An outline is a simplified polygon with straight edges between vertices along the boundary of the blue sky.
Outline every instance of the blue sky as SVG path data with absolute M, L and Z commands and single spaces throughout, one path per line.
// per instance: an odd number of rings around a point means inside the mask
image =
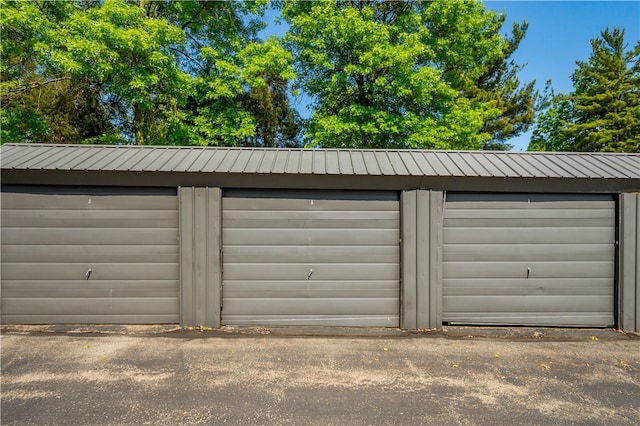
M 576 69 L 576 60 L 586 60 L 591 52 L 590 39 L 598 36 L 602 30 L 616 26 L 625 29 L 625 36 L 629 46 L 633 46 L 640 37 L 640 0 L 618 1 L 532 1 L 518 0 L 502 1 L 484 0 L 485 8 L 507 13 L 507 19 L 503 28 L 506 32 L 511 28 L 514 21 L 519 22 L 526 20 L 529 26 L 526 36 L 513 56 L 517 63 L 526 65 L 519 75 L 522 82 L 536 80 L 541 91 L 546 81 L 551 79 L 553 88 L 556 93 L 566 93 L 572 90 L 570 75 Z M 270 22 L 272 15 L 266 17 L 270 25 L 261 35 L 282 35 L 286 29 L 285 24 L 277 25 Z M 530 135 L 526 134 L 510 141 L 514 146 L 513 150 L 526 150 Z M 297 107 L 304 117 L 310 115 L 305 107 L 306 99 L 302 98 L 298 100 Z

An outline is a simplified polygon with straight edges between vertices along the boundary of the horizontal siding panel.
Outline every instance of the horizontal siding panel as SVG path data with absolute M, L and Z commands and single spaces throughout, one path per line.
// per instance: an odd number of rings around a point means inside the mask
M 223 240 L 225 245 L 325 245 L 394 245 L 399 244 L 399 229 L 271 229 L 225 229 L 223 231 Z
M 555 278 L 551 279 L 541 278 L 478 278 L 446 278 L 442 294 L 449 295 L 460 295 L 467 294 L 471 296 L 480 296 L 488 294 L 519 294 L 526 291 L 532 294 L 551 292 L 570 295 L 583 290 L 588 293 L 599 294 L 612 294 L 611 277 L 597 278 L 592 277 L 586 278 Z
M 179 264 L 164 264 L 146 263 L 142 264 L 130 263 L 89 263 L 85 264 L 77 263 L 3 263 L 1 274 L 3 281 L 20 279 L 27 280 L 34 280 L 51 279 L 55 280 L 84 278 L 86 272 L 90 267 L 92 271 L 89 281 L 105 279 L 114 280 L 122 279 L 126 280 L 139 279 L 146 280 L 178 278 Z
M 251 299 L 247 298 L 226 298 L 223 309 L 223 314 L 225 310 L 236 312 L 249 312 L 255 315 L 276 315 L 286 309 L 286 315 L 365 315 L 369 314 L 376 315 L 397 315 L 399 311 L 398 298 L 373 298 L 343 299 L 335 297 L 327 298 L 300 299 L 292 298 L 271 298 L 267 300 L 260 298 Z
M 590 261 L 580 262 L 555 262 L 551 261 L 545 262 L 455 262 L 443 262 L 443 275 L 445 279 L 454 278 L 501 278 L 518 277 L 527 278 L 527 267 L 531 268 L 530 278 L 614 278 L 614 263 Z
M 330 297 L 349 298 L 396 298 L 398 293 L 398 282 L 393 280 L 339 281 L 309 281 L 305 280 L 289 281 L 280 280 L 276 281 L 239 281 L 227 282 L 226 296 L 230 298 L 255 298 L 257 291 L 267 298 L 326 298 Z
M 272 315 L 243 315 L 239 314 L 225 315 L 223 310 L 223 322 L 227 324 L 244 325 L 283 326 L 293 325 L 306 326 L 337 326 L 360 327 L 399 327 L 399 322 L 398 315 L 362 315 L 358 316 L 352 315 L 328 315 L 316 314 L 312 316 L 302 315 L 288 315 L 284 314 Z
M 143 290 L 147 291 L 152 295 L 154 291 L 158 290 L 173 289 L 177 291 L 179 283 L 177 278 L 172 279 L 140 280 L 98 280 L 94 279 L 92 274 L 92 279 L 88 280 L 82 279 L 66 279 L 62 280 L 50 279 L 33 280 L 23 279 L 7 279 L 2 281 L 2 286 L 3 296 L 5 290 L 24 289 L 28 290 L 33 289 L 48 294 L 49 292 L 54 293 L 59 290 L 69 290 L 87 288 L 98 290 L 112 290 L 117 291 L 130 289 Z
M 512 280 L 500 279 L 502 286 L 489 286 L 480 288 L 476 285 L 471 284 L 467 286 L 459 283 L 455 286 L 451 286 L 451 282 L 446 282 L 447 286 L 443 291 L 444 297 L 467 297 L 510 296 L 518 297 L 527 296 L 572 296 L 576 294 L 587 296 L 610 296 L 612 292 L 606 279 L 603 284 L 597 285 L 586 285 L 569 287 L 557 286 L 555 280 L 536 280 L 537 284 L 529 284 L 528 279 L 526 283 L 521 280 L 510 279 Z
M 610 311 L 613 301 L 613 294 L 607 296 L 597 295 L 593 296 L 587 295 L 572 295 L 568 296 L 556 295 L 551 296 L 547 295 L 540 296 L 536 295 L 530 295 L 526 297 L 512 296 L 478 296 L 474 297 L 464 296 L 449 296 L 443 297 L 443 308 L 447 313 L 462 312 L 494 312 L 509 311 L 516 312 L 520 311 L 543 312 L 605 312 Z
M 525 244 L 561 244 L 565 243 L 574 244 L 614 244 L 614 227 L 586 228 L 582 227 L 570 228 L 549 228 L 532 226 L 527 228 L 514 227 L 510 228 L 444 228 L 443 236 L 445 244 L 510 244 L 514 243 Z
M 300 286 L 287 286 L 276 288 L 260 289 L 265 298 L 264 303 L 271 303 L 271 299 L 302 299 L 307 300 L 320 299 L 324 301 L 328 299 L 342 298 L 347 299 L 397 299 L 398 288 L 386 289 L 377 289 L 371 288 L 355 290 L 346 286 L 340 289 L 329 289 L 313 286 L 306 287 Z M 227 291 L 226 296 L 228 300 L 235 299 L 239 300 L 244 299 L 254 299 L 256 294 L 256 290 L 241 290 L 234 286 L 232 290 Z
M 125 245 L 16 245 L 2 244 L 2 260 L 7 263 L 22 262 L 45 263 L 57 262 L 72 263 L 94 262 L 101 263 L 105 262 L 126 263 L 178 263 L 179 249 L 178 245 L 133 245 L 129 246 Z
M 398 211 L 399 207 L 399 201 L 369 200 L 363 200 L 359 201 L 335 199 L 324 199 L 320 195 L 318 199 L 261 198 L 237 198 L 227 197 L 223 199 L 223 213 L 237 210 L 244 211 L 248 210 L 261 211 L 265 210 L 276 211 L 347 211 Z
M 308 263 L 312 262 L 323 263 L 346 263 L 361 262 L 363 258 L 372 263 L 399 263 L 400 257 L 397 245 L 389 246 L 356 246 L 351 245 L 347 246 L 227 246 L 224 250 L 224 258 L 227 263 L 250 263 L 258 261 L 262 263 Z
M 524 209 L 532 207 L 537 208 L 543 208 L 546 206 L 557 206 L 561 208 L 590 208 L 595 205 L 603 206 L 607 203 L 613 203 L 613 196 L 606 194 L 564 194 L 542 193 L 464 193 L 453 192 L 447 193 L 446 200 L 449 205 L 447 208 L 481 208 L 485 206 L 492 208 L 502 203 L 509 208 Z
M 151 299 L 160 298 L 178 298 L 178 288 L 174 286 L 170 288 L 135 287 L 127 288 L 97 288 L 85 285 L 72 288 L 47 288 L 49 298 L 51 298 L 51 303 L 57 303 L 58 299 L 65 298 L 147 298 Z M 3 285 L 2 293 L 3 299 L 24 298 L 32 298 L 37 299 L 42 297 L 43 292 L 43 288 L 28 288 L 24 287 L 4 288 Z
M 512 219 L 516 216 L 523 219 L 542 219 L 553 218 L 564 219 L 568 218 L 579 219 L 602 219 L 610 221 L 615 219 L 615 213 L 607 203 L 608 208 L 600 209 L 581 209 L 572 208 L 560 209 L 550 209 L 534 208 L 518 209 L 516 214 L 513 209 L 496 208 L 476 209 L 447 209 L 446 220 L 457 219 L 466 219 L 470 220 L 487 219 Z
M 335 219 L 248 219 L 244 220 L 236 219 L 230 219 L 226 221 L 226 229 L 230 230 L 239 229 L 283 229 L 287 228 L 292 229 L 308 228 L 325 229 L 368 229 L 372 228 L 379 229 L 399 229 L 399 218 L 394 220 L 363 218 L 361 220 L 349 219 Z
M 244 263 L 234 264 L 225 262 L 224 272 L 226 280 L 296 280 L 307 279 L 310 269 L 314 269 L 309 283 L 315 280 L 366 280 L 371 279 L 392 280 L 399 279 L 399 268 L 397 264 L 326 264 L 312 263 L 307 265 L 303 264 L 266 264 Z
M 254 220 L 259 219 L 285 222 L 299 220 L 349 220 L 353 221 L 374 220 L 388 220 L 393 223 L 399 220 L 399 211 L 378 211 L 372 210 L 350 211 L 298 210 L 232 210 L 223 212 L 223 219 L 228 225 L 230 221 L 243 222 L 249 220 Z M 231 225 L 228 227 L 236 227 Z
M 77 228 L 89 228 L 98 226 L 102 228 L 175 228 L 178 217 L 178 212 L 173 210 L 162 210 L 158 211 L 150 210 L 105 210 L 101 211 L 89 210 L 47 210 L 13 209 L 2 211 L 2 226 L 8 228 L 12 227 Z
M 445 244 L 443 248 L 443 261 L 504 261 L 512 261 L 521 262 L 525 260 L 529 262 L 542 261 L 552 259 L 556 261 L 614 261 L 615 256 L 611 244 L 487 244 Z
M 125 315 L 134 313 L 138 315 L 151 314 L 176 314 L 180 311 L 177 299 L 173 297 L 155 297 L 133 298 L 129 297 L 119 298 L 112 297 L 108 298 L 101 297 L 93 298 L 59 298 L 53 303 L 51 298 L 11 298 L 2 300 L 2 310 L 12 315 L 27 315 L 36 312 L 40 315 L 99 315 L 103 314 L 120 315 Z
M 447 195 L 447 203 L 446 207 L 447 217 L 449 211 L 488 210 L 512 210 L 516 211 L 539 210 L 561 210 L 565 209 L 572 210 L 576 210 L 576 202 L 580 203 L 579 210 L 608 210 L 615 204 L 609 195 L 607 200 L 597 201 L 546 201 L 536 202 L 532 200 L 528 201 L 511 201 L 507 202 L 495 201 L 452 201 L 448 198 L 452 196 Z
M 93 314 L 81 315 L 68 314 L 54 315 L 49 314 L 45 315 L 31 315 L 27 314 L 23 315 L 2 315 L 1 319 L 4 324 L 104 324 L 175 324 L 179 323 L 179 314 L 151 314 L 147 315 L 129 314 L 114 314 L 110 315 L 106 314 L 98 315 Z
M 474 228 L 497 228 L 501 227 L 510 228 L 521 227 L 526 228 L 532 226 L 532 218 L 517 217 L 519 218 L 479 218 L 467 219 L 463 218 L 455 219 L 446 219 L 444 226 L 451 228 L 464 228 L 471 230 Z M 610 220 L 604 220 L 600 218 L 568 218 L 545 218 L 535 219 L 535 227 L 552 228 L 575 228 L 606 227 L 613 220 L 613 216 Z
M 124 229 L 98 228 L 2 228 L 2 241 L 9 244 L 20 245 L 90 245 L 98 244 L 113 245 L 166 245 L 178 242 L 178 229 L 172 229 L 136 228 Z
M 171 195 L 72 195 L 46 194 L 29 194 L 2 192 L 2 210 L 22 209 L 45 210 L 172 210 L 177 211 L 178 205 L 177 196 Z

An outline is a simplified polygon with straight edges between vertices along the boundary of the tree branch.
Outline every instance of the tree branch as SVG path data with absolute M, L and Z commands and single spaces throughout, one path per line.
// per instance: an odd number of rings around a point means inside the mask
M 15 95 L 19 95 L 26 92 L 26 91 L 42 87 L 57 82 L 72 79 L 68 75 L 67 77 L 63 77 L 44 81 L 32 83 L 26 85 L 22 87 L 17 88 L 8 90 L 8 94 Z

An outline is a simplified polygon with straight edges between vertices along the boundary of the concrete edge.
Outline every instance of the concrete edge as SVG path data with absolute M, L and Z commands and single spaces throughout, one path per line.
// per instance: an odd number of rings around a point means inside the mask
M 423 338 L 434 337 L 458 339 L 498 339 L 538 341 L 543 340 L 572 341 L 590 341 L 601 340 L 606 341 L 640 339 L 640 333 L 629 332 L 613 329 L 544 328 L 540 327 L 491 327 L 447 326 L 431 329 L 407 330 L 396 328 L 381 328 L 294 326 L 278 327 L 246 326 L 225 326 L 214 329 L 202 326 L 184 327 L 175 324 L 161 325 L 75 325 L 71 324 L 55 325 L 0 325 L 0 334 L 44 335 L 59 334 L 70 335 L 116 335 L 181 337 L 185 338 L 204 337 L 289 337 L 364 338 Z

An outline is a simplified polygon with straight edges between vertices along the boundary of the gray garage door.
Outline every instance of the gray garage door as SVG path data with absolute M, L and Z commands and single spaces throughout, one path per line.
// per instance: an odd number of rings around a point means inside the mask
M 56 195 L 37 191 L 2 193 L 2 323 L 174 323 L 179 321 L 178 286 L 178 206 L 176 193 L 158 192 L 135 193 L 112 190 L 86 190 L 75 193 L 58 189 Z
M 591 195 L 526 195 L 448 194 L 445 204 L 443 254 L 443 322 L 469 324 L 533 325 L 601 327 L 614 325 L 614 282 L 615 204 L 612 197 Z
M 223 202 L 223 301 L 222 320 L 223 324 L 379 326 L 397 327 L 399 323 L 399 204 L 397 194 L 379 193 L 354 194 L 344 193 L 265 193 L 249 195 L 241 193 L 224 193 Z

